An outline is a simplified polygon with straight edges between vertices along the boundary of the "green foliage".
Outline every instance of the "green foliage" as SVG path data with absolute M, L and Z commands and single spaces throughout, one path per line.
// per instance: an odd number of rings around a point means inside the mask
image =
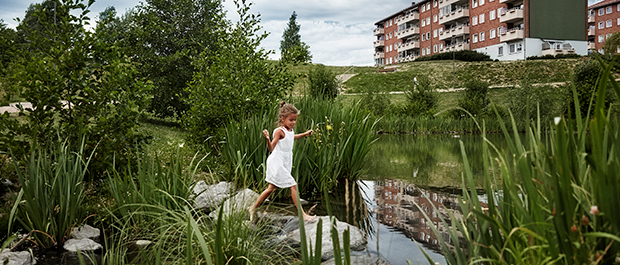
M 485 188 L 488 195 L 488 209 L 483 210 L 477 194 L 466 153 L 461 143 L 466 174 L 463 178 L 463 195 L 458 199 L 464 218 L 457 218 L 449 211 L 452 229 L 447 229 L 451 242 L 461 242 L 463 247 L 450 248 L 435 226 L 430 226 L 440 241 L 440 246 L 449 264 L 491 263 L 496 264 L 612 264 L 617 260 L 620 249 L 620 225 L 617 221 L 619 217 L 620 197 L 620 148 L 617 144 L 619 135 L 618 119 L 610 119 L 610 111 L 604 106 L 609 83 L 616 95 L 620 94 L 620 87 L 609 70 L 613 67 L 599 59 L 599 63 L 603 71 L 598 84 L 596 102 L 591 105 L 594 117 L 582 117 L 576 84 L 573 88 L 576 119 L 559 118 L 554 121 L 548 134 L 544 133 L 540 120 L 528 129 L 524 138 L 515 131 L 503 130 L 508 143 L 508 149 L 504 151 L 486 141 L 482 143 L 484 163 Z M 448 228 L 448 220 L 442 220 L 443 225 Z M 497 185 L 499 177 L 503 181 Z M 429 216 L 421 211 L 429 221 Z
M 330 70 L 321 64 L 317 64 L 314 68 L 310 70 L 308 74 L 309 88 L 309 92 L 312 97 L 316 98 L 320 98 L 329 100 L 333 100 L 338 94 L 338 82 L 336 79 L 336 75 Z
M 577 96 L 580 105 L 581 115 L 585 116 L 589 113 L 591 116 L 593 113 L 593 109 L 589 107 L 591 102 L 597 102 L 597 95 L 596 90 L 600 81 L 599 80 L 602 69 L 600 65 L 593 59 L 583 60 L 574 67 L 574 85 L 577 92 Z M 572 87 L 567 86 L 564 92 L 564 101 L 567 102 L 567 106 L 566 111 L 575 115 L 576 108 L 574 104 L 569 104 L 572 102 L 573 94 Z M 605 104 L 608 108 L 613 100 L 613 95 L 610 93 L 606 93 Z
M 390 100 L 386 94 L 381 92 L 375 91 L 377 90 L 371 87 L 365 91 L 360 102 L 360 107 L 366 110 L 374 115 L 378 117 L 382 116 L 388 113 L 390 109 L 391 105 Z
M 18 170 L 17 161 L 15 166 L 18 173 L 21 189 L 15 201 L 10 217 L 9 232 L 13 223 L 18 220 L 28 231 L 33 232 L 32 236 L 37 244 L 45 248 L 62 246 L 64 241 L 69 238 L 72 228 L 83 220 L 82 203 L 84 199 L 83 184 L 84 179 L 90 159 L 82 156 L 84 152 L 83 143 L 79 149 L 71 149 L 68 143 L 60 140 L 45 148 L 38 146 L 33 147 L 29 156 L 25 159 L 26 163 L 25 171 Z
M 201 57 L 208 65 L 214 57 L 218 48 L 217 43 L 222 33 L 221 29 L 226 27 L 222 7 L 222 0 L 148 0 L 143 2 L 121 20 L 118 26 L 111 25 L 110 31 L 115 32 L 120 36 L 112 36 L 107 38 L 118 39 L 124 51 L 135 58 L 141 65 L 140 74 L 153 82 L 155 87 L 149 110 L 161 117 L 181 116 L 190 109 L 184 100 L 189 94 L 185 89 L 197 70 L 193 63 L 193 58 Z
M 472 80 L 466 84 L 465 96 L 458 101 L 458 106 L 466 111 L 470 114 L 474 116 L 481 115 L 485 114 L 486 108 L 490 101 L 488 97 L 488 91 L 489 87 L 488 83 L 482 81 L 476 80 Z M 457 110 L 457 117 L 460 115 Z
M 611 36 L 606 38 L 603 48 L 604 52 L 606 55 L 617 54 L 619 50 L 620 42 L 620 33 L 618 32 L 614 32 Z
M 542 123 L 547 124 L 555 117 L 561 114 L 561 98 L 562 88 L 559 88 L 548 85 L 540 86 L 535 86 L 526 80 L 525 80 L 517 87 L 512 88 L 509 92 L 510 101 L 509 105 L 511 112 L 518 123 L 528 120 L 534 120 L 538 117 L 540 117 Z M 506 117 L 506 115 L 502 115 L 502 117 Z M 524 128 L 526 126 L 518 126 Z
M 85 135 L 85 148 L 89 152 L 99 145 L 89 173 L 96 175 L 106 170 L 109 165 L 113 164 L 114 156 L 118 155 L 117 164 L 124 164 L 122 158 L 146 137 L 134 131 L 138 124 L 138 118 L 148 99 L 146 92 L 151 88 L 146 82 L 136 78 L 137 72 L 135 65 L 128 59 L 112 51 L 112 47 L 100 42 L 84 27 L 88 22 L 88 7 L 79 1 L 67 0 L 57 5 L 57 24 L 42 24 L 56 33 L 52 39 L 43 35 L 33 34 L 28 36 L 32 48 L 26 59 L 20 62 L 12 70 L 11 81 L 18 86 L 22 97 L 33 104 L 33 109 L 23 110 L 23 122 L 10 117 L 6 114 L 0 118 L 0 123 L 7 128 L 0 137 L 0 149 L 5 150 L 12 148 L 18 158 L 31 142 L 45 144 L 59 137 L 72 143 L 76 143 Z M 73 15 L 70 10 L 83 10 L 77 15 Z M 37 17 L 47 15 L 37 11 L 33 16 Z M 104 54 L 106 60 L 96 60 Z M 68 14 L 62 18 L 58 14 Z
M 471 50 L 464 50 L 460 51 L 452 52 L 446 52 L 423 57 L 419 57 L 414 61 L 425 61 L 446 60 L 451 60 L 455 57 L 455 60 L 471 62 L 480 61 L 491 61 L 490 56 Z
M 53 38 L 56 33 L 57 28 L 55 25 L 66 23 L 63 19 L 69 16 L 69 10 L 62 7 L 67 1 L 50 0 L 46 0 L 41 3 L 30 4 L 27 10 L 23 20 L 17 20 L 20 22 L 17 28 L 17 33 L 20 39 L 20 42 L 30 42 L 20 49 L 31 51 L 38 49 L 40 44 L 47 45 L 42 43 L 46 38 L 49 39 Z
M 537 60 L 556 59 L 577 58 L 581 58 L 582 56 L 578 54 L 558 54 L 554 55 L 550 55 L 538 56 L 533 56 L 527 57 L 527 60 Z
M 281 61 L 285 62 L 300 63 L 311 62 L 312 56 L 309 50 L 310 46 L 301 41 L 301 37 L 299 33 L 300 26 L 296 21 L 297 15 L 294 10 L 290 17 L 286 28 L 283 33 L 281 42 L 280 43 L 281 57 Z
M 262 111 L 265 106 L 273 106 L 284 97 L 293 84 L 292 76 L 282 64 L 273 65 L 268 59 L 268 53 L 260 47 L 260 42 L 267 37 L 267 33 L 259 34 L 259 16 L 248 13 L 250 6 L 239 6 L 238 10 L 240 18 L 234 27 L 231 27 L 217 44 L 216 53 L 212 60 L 208 55 L 211 51 L 206 51 L 195 59 L 194 64 L 198 70 L 186 91 L 188 95 L 187 102 L 191 107 L 184 119 L 185 124 L 191 135 L 191 141 L 201 146 L 205 146 L 205 140 L 214 135 L 217 130 L 232 120 L 240 121 L 250 114 Z
M 438 96 L 434 86 L 429 78 L 425 76 L 421 76 L 418 78 L 418 85 L 413 85 L 415 86 L 407 85 L 408 89 L 406 92 L 407 102 L 405 106 L 405 112 L 407 115 L 418 116 L 425 116 L 430 117 L 435 114 L 438 103 Z
M 354 181 L 360 177 L 364 169 L 364 158 L 368 153 L 375 138 L 372 133 L 374 126 L 373 120 L 363 112 L 358 104 L 351 106 L 329 101 L 304 98 L 297 102 L 293 102 L 302 112 L 297 121 L 296 127 L 298 131 L 313 129 L 314 133 L 312 137 L 296 140 L 293 156 L 293 170 L 292 175 L 296 178 L 300 192 L 307 194 L 323 190 L 330 190 L 339 182 L 346 178 Z M 267 185 L 264 179 L 264 165 L 268 152 L 261 131 L 266 128 L 270 131 L 274 129 L 277 111 L 275 109 L 262 116 L 257 115 L 245 121 L 230 123 L 226 128 L 226 142 L 222 150 L 222 155 L 228 167 L 228 179 L 240 185 L 247 186 L 257 190 L 262 189 Z
M 9 68 L 11 63 L 16 60 L 17 54 L 18 37 L 15 31 L 7 26 L 1 18 L 0 20 L 0 106 L 7 104 L 15 93 L 12 89 L 12 86 L 7 85 L 4 78 Z

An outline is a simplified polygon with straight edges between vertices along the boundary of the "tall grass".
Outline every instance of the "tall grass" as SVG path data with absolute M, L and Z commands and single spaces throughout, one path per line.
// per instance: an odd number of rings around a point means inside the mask
M 547 132 L 539 121 L 529 126 L 523 143 L 516 130 L 502 129 L 508 142 L 508 150 L 500 150 L 487 140 L 483 144 L 483 158 L 485 186 L 488 197 L 488 209 L 483 209 L 477 195 L 468 158 L 462 143 L 461 148 L 464 160 L 463 195 L 459 199 L 463 219 L 450 215 L 450 221 L 442 219 L 444 226 L 452 225 L 447 231 L 452 242 L 458 242 L 461 235 L 460 245 L 452 251 L 435 227 L 430 226 L 438 236 L 442 250 L 449 264 L 472 264 L 476 263 L 493 264 L 612 264 L 620 257 L 620 187 L 620 132 L 617 121 L 604 106 L 604 101 L 607 84 L 611 84 L 616 94 L 620 96 L 620 87 L 611 74 L 611 64 L 598 60 L 605 70 L 601 74 L 597 88 L 597 100 L 590 106 L 595 109 L 594 116 L 581 117 L 578 100 L 575 95 L 576 117 L 557 118 Z M 496 181 L 500 176 L 503 182 Z M 512 119 L 513 129 L 516 122 Z M 429 221 L 425 212 L 421 211 Z
M 466 133 L 482 133 L 481 129 L 476 125 L 476 121 L 470 118 L 458 119 L 442 116 L 436 117 L 410 116 L 386 115 L 377 121 L 376 129 L 378 132 L 385 133 L 447 133 L 451 132 Z M 501 120 L 495 118 L 485 119 L 487 123 L 487 132 L 501 132 Z M 523 128 L 518 123 L 516 128 Z
M 45 149 L 35 146 L 25 160 L 25 171 L 20 170 L 15 161 L 15 167 L 20 181 L 21 189 L 16 199 L 10 215 L 9 232 L 15 221 L 19 221 L 26 229 L 30 231 L 33 239 L 40 247 L 47 248 L 61 245 L 69 236 L 72 228 L 83 220 L 82 203 L 84 199 L 83 182 L 89 160 L 82 157 L 84 144 L 80 145 L 80 150 L 70 150 L 67 142 L 60 141 Z
M 300 111 L 296 127 L 298 133 L 312 128 L 315 132 L 312 137 L 296 140 L 293 157 L 293 170 L 292 175 L 296 178 L 301 192 L 317 192 L 325 189 L 330 190 L 340 181 L 346 178 L 353 180 L 358 179 L 364 169 L 364 158 L 370 150 L 371 144 L 377 139 L 372 133 L 376 122 L 362 111 L 357 104 L 347 105 L 332 101 L 317 100 L 305 97 L 292 102 Z M 267 185 L 264 181 L 264 165 L 268 153 L 265 141 L 261 133 L 262 129 L 274 130 L 277 110 L 272 108 L 268 113 L 252 117 L 240 123 L 232 122 L 225 128 L 226 140 L 222 152 L 231 173 L 230 180 L 242 185 L 260 189 Z

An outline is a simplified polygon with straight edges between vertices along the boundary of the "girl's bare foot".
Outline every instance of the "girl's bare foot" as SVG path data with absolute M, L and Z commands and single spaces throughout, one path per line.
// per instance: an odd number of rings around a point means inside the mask
M 310 222 L 315 220 L 314 219 L 316 218 L 316 215 L 313 215 L 311 216 L 307 214 L 304 214 L 303 217 L 304 221 Z
M 250 217 L 250 222 L 253 222 L 255 212 L 255 208 L 252 206 L 251 206 L 246 210 L 248 210 Z

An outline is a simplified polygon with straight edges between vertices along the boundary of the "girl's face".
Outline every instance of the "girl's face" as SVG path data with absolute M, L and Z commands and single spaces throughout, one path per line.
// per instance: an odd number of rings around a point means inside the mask
M 283 116 L 281 119 L 283 126 L 289 130 L 293 129 L 294 125 L 295 126 L 298 115 L 299 114 L 288 114 L 290 115 Z

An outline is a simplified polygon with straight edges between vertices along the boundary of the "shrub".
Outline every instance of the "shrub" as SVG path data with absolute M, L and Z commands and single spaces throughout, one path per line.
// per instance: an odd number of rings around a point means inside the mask
M 585 117 L 588 114 L 592 114 L 593 109 L 589 108 L 591 100 L 596 103 L 597 98 L 596 89 L 599 83 L 599 79 L 602 69 L 599 64 L 593 59 L 588 59 L 579 62 L 573 69 L 573 74 L 574 86 L 576 90 L 576 96 L 579 100 L 581 115 Z M 570 103 L 573 102 L 573 94 L 572 87 L 566 86 L 564 93 L 564 102 L 568 103 L 565 112 L 575 114 L 575 105 Z M 607 109 L 614 99 L 613 94 L 610 93 L 606 93 L 605 105 Z M 606 89 L 611 89 L 611 86 Z
M 465 93 L 463 98 L 459 99 L 458 106 L 462 108 L 474 116 L 480 115 L 485 113 L 486 108 L 490 102 L 488 95 L 488 91 L 489 87 L 488 83 L 482 81 L 476 80 L 472 80 L 467 83 Z
M 508 94 L 509 96 L 509 107 L 518 123 L 527 120 L 533 120 L 539 116 L 544 125 L 547 123 L 560 114 L 560 89 L 549 85 L 539 86 L 535 86 L 526 80 L 523 80 L 519 86 L 511 89 Z
M 338 82 L 335 74 L 322 64 L 318 64 L 308 72 L 309 90 L 311 97 L 333 100 L 338 94 Z
M 384 115 L 389 112 L 390 106 L 390 101 L 386 93 L 381 92 L 377 91 L 374 87 L 367 89 L 363 95 L 360 103 L 360 107 L 368 111 L 374 115 L 378 117 Z
M 424 76 L 420 76 L 418 79 L 419 84 L 416 86 L 407 85 L 407 89 L 408 88 L 405 92 L 407 98 L 407 102 L 405 106 L 405 112 L 407 115 L 420 116 L 425 116 L 429 117 L 435 114 L 438 103 L 438 96 L 433 85 L 428 77 Z
M 240 19 L 237 24 L 226 32 L 218 43 L 217 54 L 213 60 L 207 60 L 206 52 L 196 58 L 194 63 L 198 70 L 186 91 L 190 94 L 186 101 L 191 107 L 184 119 L 184 124 L 189 131 L 190 135 L 189 141 L 201 146 L 205 146 L 205 140 L 214 135 L 231 120 L 239 121 L 254 113 L 262 113 L 267 106 L 275 106 L 293 86 L 293 77 L 281 62 L 274 64 L 268 60 L 269 53 L 259 47 L 261 41 L 267 37 L 267 33 L 257 34 L 260 29 L 258 17 L 248 14 L 247 7 L 242 7 L 239 11 Z
M 464 50 L 462 51 L 457 51 L 453 53 L 451 52 L 446 52 L 423 57 L 419 57 L 414 61 L 423 61 L 444 60 L 451 60 L 455 57 L 455 60 L 472 62 L 477 61 L 492 61 L 488 55 L 484 54 L 471 50 Z

